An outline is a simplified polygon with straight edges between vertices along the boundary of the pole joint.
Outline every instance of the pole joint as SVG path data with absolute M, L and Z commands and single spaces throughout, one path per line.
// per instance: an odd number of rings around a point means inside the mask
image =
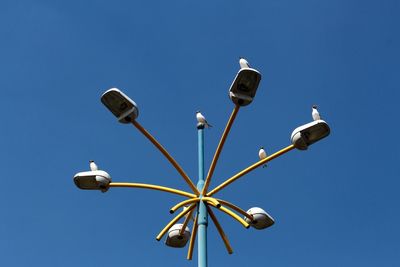
M 198 130 L 203 129 L 205 128 L 205 124 L 200 122 L 197 124 L 197 129 L 200 129 Z

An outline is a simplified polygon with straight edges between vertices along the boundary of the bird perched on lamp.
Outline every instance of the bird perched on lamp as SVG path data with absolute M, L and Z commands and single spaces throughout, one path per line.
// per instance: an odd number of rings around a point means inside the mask
M 97 171 L 98 169 L 98 165 L 97 167 L 96 163 L 92 160 L 89 161 L 90 165 L 89 163 L 90 167 L 90 170 L 93 171 Z
M 312 117 L 314 121 L 319 120 L 321 119 L 320 115 L 317 109 L 317 105 L 313 105 L 312 108 Z
M 250 66 L 247 60 L 242 57 L 240 57 L 239 62 L 240 67 L 241 69 L 246 68 L 250 68 Z

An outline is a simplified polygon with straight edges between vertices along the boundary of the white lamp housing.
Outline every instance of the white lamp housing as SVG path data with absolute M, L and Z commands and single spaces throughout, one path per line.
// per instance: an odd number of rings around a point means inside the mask
M 184 247 L 187 243 L 190 237 L 190 231 L 188 227 L 186 227 L 184 233 L 181 235 L 179 234 L 183 226 L 183 224 L 175 224 L 169 229 L 167 237 L 165 243 L 168 246 L 176 248 L 180 248 Z
M 138 117 L 139 111 L 137 106 L 135 102 L 126 95 L 123 92 L 116 88 L 111 88 L 104 93 L 101 98 L 101 102 L 116 116 L 119 122 L 124 123 L 130 123 Z
M 253 216 L 253 220 L 248 219 L 250 218 L 244 217 L 245 221 L 250 224 L 254 228 L 259 230 L 267 228 L 273 225 L 274 223 L 274 219 L 266 212 L 262 209 L 258 207 L 253 207 L 247 211 L 248 214 Z
M 254 98 L 259 84 L 261 80 L 261 74 L 257 70 L 250 68 L 241 68 L 237 74 L 230 88 L 229 92 L 229 96 L 234 103 L 240 106 L 245 106 L 251 103 Z
M 291 142 L 297 149 L 302 150 L 307 150 L 308 146 L 324 138 L 330 134 L 330 129 L 328 125 L 325 121 L 321 120 L 318 120 L 311 122 L 297 128 L 293 132 L 291 136 Z
M 107 172 L 101 170 L 97 170 L 95 171 L 91 171 L 81 172 L 77 173 L 74 177 L 74 181 L 77 187 L 81 189 L 88 190 L 102 190 L 100 191 L 105 192 L 109 189 L 108 185 L 112 180 L 110 176 Z

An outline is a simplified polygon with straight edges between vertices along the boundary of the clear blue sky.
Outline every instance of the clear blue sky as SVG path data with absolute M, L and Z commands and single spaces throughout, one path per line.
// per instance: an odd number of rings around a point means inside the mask
M 211 188 L 256 161 L 259 146 L 264 146 L 271 153 L 289 144 L 289 137 L 294 128 L 311 120 L 311 104 L 318 104 L 322 116 L 331 126 L 331 135 L 305 152 L 294 151 L 270 163 L 267 169 L 258 169 L 217 195 L 246 209 L 255 206 L 262 207 L 276 219 L 276 225 L 264 231 L 247 230 L 224 214 L 218 216 L 233 246 L 234 254 L 228 255 L 213 225 L 209 227 L 209 266 L 341 266 L 400 266 L 400 220 L 398 116 L 400 57 L 400 6 L 399 1 L 312 0 L 230 1 L 202 1 L 198 3 L 183 1 L 13 1 L 0 2 L 0 78 L 1 106 L 0 157 L 1 165 L 0 212 L 0 266 L 197 266 L 197 252 L 192 262 L 186 261 L 186 249 L 172 249 L 155 240 L 155 236 L 172 217 L 167 210 L 182 197 L 146 190 L 113 189 L 105 194 L 78 190 L 71 181 L 74 173 L 88 169 L 88 160 L 93 159 L 117 181 L 153 183 L 187 190 L 187 186 L 159 152 L 132 126 L 119 124 L 100 102 L 100 95 L 110 87 L 118 87 L 136 101 L 140 108 L 139 121 L 160 140 L 193 179 L 197 180 L 197 136 L 194 112 L 199 109 L 215 127 L 206 131 L 206 162 L 208 166 L 233 105 L 226 94 L 238 68 L 238 57 L 243 56 L 264 75 L 253 104 L 241 110 L 222 153 Z

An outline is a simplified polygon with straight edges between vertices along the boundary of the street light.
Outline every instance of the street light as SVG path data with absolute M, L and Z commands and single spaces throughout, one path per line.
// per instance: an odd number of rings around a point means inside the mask
M 101 102 L 116 116 L 119 122 L 124 123 L 130 123 L 138 117 L 139 111 L 136 103 L 132 100 L 120 90 L 116 88 L 111 88 L 104 93 L 101 98 Z
M 174 224 L 176 225 L 172 226 L 168 232 L 167 237 L 165 243 L 168 246 L 176 248 L 180 248 L 185 247 L 190 237 L 190 231 L 188 227 L 184 227 L 184 225 L 182 224 Z M 181 231 L 183 231 L 183 234 L 181 234 Z
M 271 226 L 275 223 L 274 219 L 266 212 L 262 209 L 258 207 L 254 207 L 250 209 L 246 212 L 249 214 L 254 218 L 251 221 L 249 218 L 245 217 L 244 218 L 247 222 L 251 224 L 252 227 L 259 230 L 267 228 Z
M 330 134 L 330 129 L 328 125 L 325 121 L 321 120 L 318 120 L 311 122 L 296 128 L 292 133 L 291 138 L 292 143 L 297 149 L 302 150 L 307 150 L 308 146 L 326 137 Z
M 81 172 L 77 173 L 74 177 L 74 182 L 78 188 L 86 190 L 99 190 L 105 193 L 108 189 L 108 187 L 112 180 L 110 175 L 106 172 L 101 170 L 97 170 L 95 171 L 89 171 Z
M 243 106 L 250 104 L 255 96 L 258 86 L 261 80 L 261 74 L 257 70 L 250 68 L 241 68 L 237 74 L 230 88 L 229 92 L 229 96 L 236 105 Z
M 178 210 L 182 209 L 160 232 L 155 239 L 159 241 L 167 234 L 165 242 L 168 246 L 176 248 L 184 247 L 189 242 L 187 257 L 188 261 L 192 259 L 194 245 L 196 237 L 198 237 L 198 267 L 207 267 L 207 236 L 208 216 L 210 216 L 229 254 L 234 253 L 226 235 L 212 209 L 220 211 L 231 217 L 246 228 L 252 227 L 259 230 L 272 226 L 275 222 L 273 218 L 261 208 L 255 207 L 245 211 L 239 207 L 225 200 L 213 196 L 229 185 L 253 170 L 276 158 L 281 156 L 296 148 L 304 151 L 310 145 L 329 135 L 330 130 L 328 124 L 324 121 L 320 120 L 312 122 L 297 128 L 293 132 L 291 138 L 292 144 L 254 163 L 227 179 L 219 185 L 209 191 L 209 186 L 219 157 L 234 121 L 241 107 L 250 104 L 254 98 L 262 76 L 257 70 L 250 68 L 241 68 L 236 76 L 230 88 L 229 96 L 235 105 L 223 132 L 215 152 L 207 174 L 205 176 L 204 161 L 204 123 L 197 124 L 198 138 L 198 164 L 199 170 L 197 187 L 183 169 L 167 151 L 137 120 L 139 111 L 136 103 L 116 87 L 108 90 L 101 96 L 101 101 L 114 115 L 122 123 L 130 123 L 138 129 L 166 158 L 177 171 L 190 188 L 192 192 L 156 185 L 139 183 L 111 182 L 111 178 L 105 171 L 96 171 L 80 172 L 74 176 L 74 181 L 78 188 L 83 189 L 107 191 L 110 187 L 124 187 L 150 189 L 167 192 L 187 198 L 170 208 L 170 213 L 174 214 Z M 188 225 L 192 220 L 194 214 L 192 232 L 190 232 Z M 183 218 L 183 223 L 177 222 Z

